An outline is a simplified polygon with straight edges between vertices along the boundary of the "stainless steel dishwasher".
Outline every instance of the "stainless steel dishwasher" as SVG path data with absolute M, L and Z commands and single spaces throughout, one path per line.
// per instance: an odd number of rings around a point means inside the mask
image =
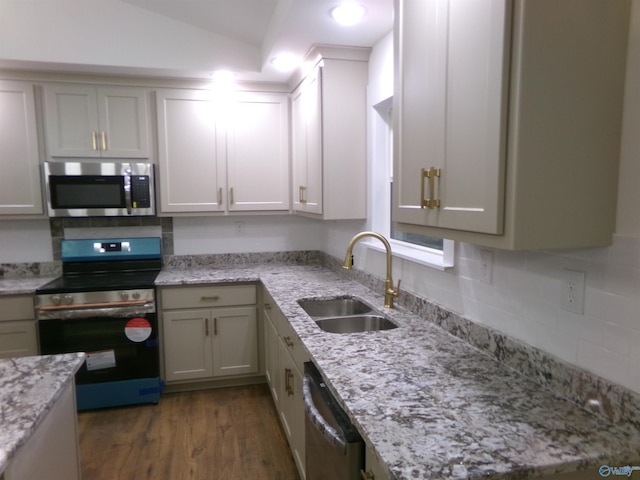
M 305 407 L 306 480 L 356 480 L 360 478 L 360 470 L 364 468 L 364 442 L 355 428 L 329 391 L 316 367 L 308 361 L 305 365 L 305 371 L 303 383 L 303 395 Z

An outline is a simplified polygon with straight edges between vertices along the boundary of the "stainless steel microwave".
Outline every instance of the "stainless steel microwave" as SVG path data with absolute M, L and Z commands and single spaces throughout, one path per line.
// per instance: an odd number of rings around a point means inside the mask
M 120 162 L 44 162 L 44 178 L 49 217 L 101 217 L 124 216 L 152 216 L 156 214 L 155 201 L 155 184 L 153 163 Z

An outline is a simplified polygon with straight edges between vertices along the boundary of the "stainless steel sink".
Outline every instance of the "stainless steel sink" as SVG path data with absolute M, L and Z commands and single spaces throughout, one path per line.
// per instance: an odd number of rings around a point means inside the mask
M 345 316 L 319 319 L 315 320 L 317 324 L 322 330 L 333 333 L 352 333 L 370 331 L 387 330 L 397 328 L 397 325 L 381 315 L 373 314 L 363 314 L 359 315 Z
M 358 299 L 349 297 L 350 298 L 337 298 L 322 300 L 303 300 L 298 302 L 305 312 L 315 319 L 327 317 L 337 317 L 363 314 L 371 312 L 373 309 L 363 302 Z
M 394 329 L 397 325 L 359 299 L 351 297 L 343 298 L 337 298 L 314 300 L 299 300 L 298 302 L 305 312 L 310 315 L 322 330 L 333 333 L 351 333 Z

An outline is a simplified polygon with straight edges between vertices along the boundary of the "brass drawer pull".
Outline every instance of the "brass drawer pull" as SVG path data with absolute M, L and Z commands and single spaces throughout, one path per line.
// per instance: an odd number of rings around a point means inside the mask
M 284 336 L 283 339 L 287 347 L 292 347 L 294 346 L 294 342 L 292 341 L 290 336 Z
M 363 480 L 375 480 L 375 476 L 373 472 L 371 471 L 365 471 L 361 469 L 360 471 L 360 475 L 362 479 Z
M 221 298 L 217 295 L 212 295 L 214 296 L 201 296 L 201 301 L 217 301 Z

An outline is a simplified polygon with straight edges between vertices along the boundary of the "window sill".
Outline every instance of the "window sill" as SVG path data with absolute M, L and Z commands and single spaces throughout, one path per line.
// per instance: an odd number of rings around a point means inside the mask
M 416 246 L 412 246 L 404 242 L 400 242 L 390 239 L 389 242 L 391 246 L 393 256 L 438 270 L 443 271 L 454 267 L 454 241 L 450 240 L 444 240 L 444 246 L 443 251 Z M 362 244 L 374 250 L 386 253 L 384 246 L 379 242 L 367 240 Z

